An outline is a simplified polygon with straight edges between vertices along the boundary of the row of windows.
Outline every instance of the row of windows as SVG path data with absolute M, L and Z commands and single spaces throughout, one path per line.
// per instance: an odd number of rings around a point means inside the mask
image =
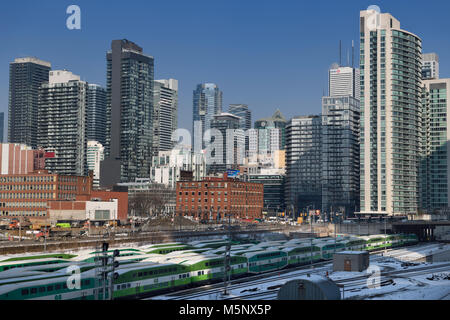
M 67 289 L 67 285 L 68 284 L 64 283 L 62 284 L 50 285 L 46 286 L 36 287 L 30 289 L 26 288 L 27 289 L 22 289 L 21 293 L 22 297 L 30 294 L 34 294 L 46 292 L 57 291 L 62 289 L 60 288 Z M 90 280 L 82 280 L 81 283 L 82 285 L 86 286 L 90 285 Z
M 0 182 L 4 182 L 2 183 L 9 182 L 52 182 L 56 181 L 56 176 L 7 176 L 5 177 L 0 177 Z
M 134 272 L 132 276 L 133 278 L 140 277 L 145 277 L 149 275 L 154 275 L 167 273 L 171 273 L 176 271 L 177 269 L 176 267 L 173 267 L 169 268 L 158 269 L 151 271 L 147 271 L 135 273 Z

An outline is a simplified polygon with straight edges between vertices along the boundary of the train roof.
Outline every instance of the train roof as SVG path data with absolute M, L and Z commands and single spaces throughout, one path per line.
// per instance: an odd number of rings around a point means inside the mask
M 69 262 L 70 260 L 58 258 L 45 258 L 41 259 L 33 259 L 19 260 L 3 262 L 0 262 L 0 266 L 6 266 L 20 264 L 29 264 L 37 262 L 41 262 L 42 263 L 47 262 L 58 261 L 65 262 Z

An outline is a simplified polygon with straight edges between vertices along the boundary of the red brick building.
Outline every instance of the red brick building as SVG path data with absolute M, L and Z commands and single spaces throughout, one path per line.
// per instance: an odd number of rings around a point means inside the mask
M 52 174 L 45 170 L 40 170 L 26 174 L 12 174 L 0 175 L 0 216 L 13 217 L 27 217 L 32 218 L 45 219 L 47 215 L 48 202 L 54 200 L 75 200 L 77 196 L 84 195 L 90 195 L 92 191 L 92 176 L 64 176 L 56 174 Z
M 217 214 L 219 211 L 221 219 L 225 215 L 230 214 L 236 219 L 253 219 L 262 217 L 263 201 L 263 184 L 246 182 L 230 178 L 229 179 L 225 173 L 223 178 L 215 177 L 208 177 L 201 181 L 178 181 L 176 191 L 177 195 L 176 210 L 178 214 L 192 216 L 198 219 L 217 219 Z

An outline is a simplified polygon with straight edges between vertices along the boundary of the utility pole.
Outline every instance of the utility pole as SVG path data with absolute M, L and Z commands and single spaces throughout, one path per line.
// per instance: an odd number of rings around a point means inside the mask
M 47 231 L 47 225 L 45 225 L 44 238 L 44 252 L 46 252 L 46 245 Z
M 228 232 L 229 242 L 226 246 L 224 261 L 224 290 L 223 295 L 226 296 L 229 294 L 228 289 L 229 282 L 230 278 L 230 274 L 231 268 L 230 264 L 231 260 L 231 243 L 232 239 L 231 222 L 231 213 L 227 213 L 229 219 L 228 222 Z

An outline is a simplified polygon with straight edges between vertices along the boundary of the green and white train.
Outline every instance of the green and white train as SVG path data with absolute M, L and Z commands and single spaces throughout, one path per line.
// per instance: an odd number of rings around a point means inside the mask
M 130 299 L 155 295 L 208 283 L 223 281 L 226 272 L 222 246 L 230 244 L 222 239 L 184 244 L 178 243 L 153 245 L 135 249 L 119 248 L 120 256 L 116 258 L 119 262 L 111 291 L 103 292 L 103 284 L 98 279 L 95 267 L 96 251 L 77 255 L 51 254 L 8 258 L 0 261 L 0 300 L 21 300 L 34 299 L 55 300 L 78 299 L 103 299 L 103 294 L 108 299 L 112 290 L 113 299 Z M 388 247 L 396 247 L 418 243 L 417 236 L 409 234 L 381 235 L 365 237 L 352 237 L 309 239 L 297 239 L 293 240 L 261 243 L 231 244 L 231 250 L 229 276 L 233 278 L 279 270 L 294 266 L 331 259 L 334 252 L 353 250 L 366 250 L 371 251 Z M 77 286 L 73 274 L 68 272 L 68 267 L 78 265 L 80 272 Z M 164 249 L 159 253 L 154 253 L 154 249 Z M 167 248 L 179 249 L 166 252 Z

